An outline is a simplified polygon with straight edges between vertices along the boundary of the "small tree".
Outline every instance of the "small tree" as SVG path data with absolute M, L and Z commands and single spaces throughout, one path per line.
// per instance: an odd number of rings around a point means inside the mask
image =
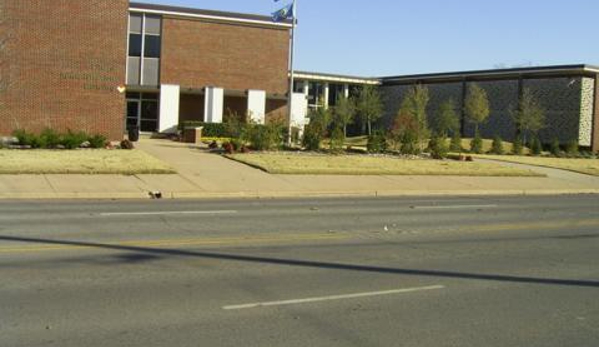
M 545 119 L 544 110 L 530 89 L 525 88 L 518 106 L 518 109 L 512 112 L 512 117 L 517 129 L 522 135 L 524 144 L 525 142 L 526 144 L 527 134 L 534 138 L 538 136 L 538 131 L 545 127 Z
M 324 108 L 319 108 L 316 110 L 311 111 L 309 115 L 310 123 L 305 127 L 304 134 L 302 141 L 304 147 L 308 150 L 316 150 L 320 149 L 321 142 L 325 137 L 329 126 L 331 121 L 331 116 L 329 110 Z
M 429 144 L 429 149 L 431 156 L 435 159 L 443 159 L 447 157 L 448 151 L 448 147 L 446 141 L 446 137 L 440 135 L 435 132 L 433 132 L 430 139 Z
M 540 140 L 537 135 L 532 137 L 531 142 L 530 149 L 531 147 L 531 153 L 535 156 L 537 156 L 541 154 L 542 152 L 542 145 Z
M 514 140 L 512 146 L 512 154 L 517 155 L 522 155 L 523 153 L 523 146 L 522 137 L 519 135 L 517 135 Z
M 504 153 L 503 142 L 500 136 L 498 135 L 496 135 L 493 140 L 492 146 L 491 153 L 498 155 L 503 155 Z
M 438 133 L 442 138 L 447 138 L 449 133 L 454 134 L 459 131 L 460 123 L 458 115 L 456 109 L 454 100 L 451 98 L 441 104 L 438 111 L 437 115 L 433 122 L 433 127 L 434 131 Z
M 356 106 L 355 102 L 353 98 L 347 98 L 343 95 L 339 95 L 336 102 L 336 105 L 333 109 L 333 115 L 334 123 L 342 128 L 344 137 L 347 137 L 347 126 L 353 123 L 355 118 L 356 112 Z
M 414 139 L 415 139 L 418 126 L 415 119 L 408 111 L 404 109 L 400 109 L 393 123 L 392 127 L 390 131 L 390 138 L 393 144 L 395 149 L 399 149 L 404 143 L 406 138 Z M 408 153 L 412 155 L 412 152 Z M 407 137 L 406 136 L 409 133 Z
M 424 150 L 426 140 L 430 134 L 428 126 L 427 115 L 426 109 L 430 98 L 428 89 L 421 85 L 416 85 L 408 91 L 403 101 L 402 102 L 400 112 L 404 113 L 412 118 L 415 125 L 415 132 L 416 140 L 420 147 L 420 151 Z
M 455 131 L 452 136 L 451 139 L 450 146 L 450 150 L 454 152 L 461 152 L 463 151 L 462 144 L 462 139 L 461 135 L 459 131 Z
M 550 151 L 553 156 L 559 157 L 561 154 L 560 142 L 558 138 L 556 137 L 552 140 L 551 144 Z
M 376 87 L 369 85 L 365 85 L 360 90 L 356 102 L 356 110 L 363 124 L 367 125 L 368 135 L 372 135 L 372 123 L 381 118 L 383 111 L 383 104 L 381 94 Z
M 479 126 L 484 123 L 488 119 L 490 112 L 490 108 L 488 99 L 487 94 L 484 89 L 483 89 L 476 84 L 472 84 L 468 90 L 468 94 L 465 100 L 464 110 L 467 118 L 469 122 L 475 126 L 475 134 L 479 132 Z
M 481 154 L 483 151 L 483 142 L 482 138 L 478 129 L 476 129 L 474 138 L 471 140 L 470 147 L 471 152 L 477 154 Z

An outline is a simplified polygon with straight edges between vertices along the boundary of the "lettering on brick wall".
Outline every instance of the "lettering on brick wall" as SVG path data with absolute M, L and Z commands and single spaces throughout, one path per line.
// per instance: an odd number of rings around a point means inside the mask
M 81 85 L 83 90 L 108 91 L 113 91 L 120 82 L 119 78 L 118 78 L 113 75 L 116 70 L 114 67 L 106 66 L 96 61 L 91 61 L 89 68 L 84 71 L 66 71 L 60 72 L 59 78 L 62 80 L 77 81 L 83 82 Z

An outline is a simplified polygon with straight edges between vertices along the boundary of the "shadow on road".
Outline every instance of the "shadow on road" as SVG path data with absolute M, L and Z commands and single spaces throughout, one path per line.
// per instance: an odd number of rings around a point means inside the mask
M 547 278 L 542 278 L 487 274 L 478 274 L 446 271 L 407 269 L 351 264 L 323 262 L 304 260 L 285 259 L 209 252 L 175 249 L 169 249 L 121 245 L 63 240 L 53 240 L 7 236 L 0 236 L 0 241 L 19 242 L 92 248 L 134 252 L 128 259 L 133 259 L 137 262 L 164 256 L 190 257 L 256 263 L 337 270 L 373 272 L 378 273 L 417 276 L 421 276 L 475 280 L 510 282 L 529 284 L 555 285 L 589 287 L 599 287 L 599 281 L 587 280 L 574 280 Z

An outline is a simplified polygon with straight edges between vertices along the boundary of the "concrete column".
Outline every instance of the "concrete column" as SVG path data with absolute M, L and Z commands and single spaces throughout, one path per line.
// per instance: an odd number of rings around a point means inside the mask
M 305 80 L 307 81 L 304 81 L 303 88 L 304 95 L 308 96 L 309 94 L 309 81 Z
M 329 105 L 329 99 L 330 87 L 329 83 L 325 83 L 324 86 L 324 94 L 323 99 L 324 97 L 323 104 L 325 109 L 328 109 Z
M 344 84 L 343 89 L 343 91 L 345 98 L 349 98 L 349 86 L 348 84 Z
M 159 126 L 159 133 L 173 133 L 177 132 L 177 126 L 179 122 L 180 89 L 180 86 L 176 85 L 161 85 L 160 94 Z
M 308 106 L 308 101 L 306 95 L 302 93 L 293 93 L 293 105 L 291 121 L 291 126 L 300 128 L 302 131 L 306 123 L 307 112 Z
M 266 92 L 259 90 L 248 90 L 248 104 L 247 108 L 250 119 L 253 123 L 258 124 L 265 124 L 266 104 Z
M 205 110 L 204 114 L 206 123 L 222 123 L 223 119 L 224 97 L 224 91 L 222 88 L 212 87 L 205 87 Z

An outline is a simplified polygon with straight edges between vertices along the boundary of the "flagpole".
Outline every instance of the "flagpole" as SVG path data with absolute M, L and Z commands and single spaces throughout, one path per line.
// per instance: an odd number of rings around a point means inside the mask
M 295 42 L 295 35 L 297 12 L 297 0 L 293 0 L 292 9 L 292 26 L 291 35 L 290 62 L 289 66 L 290 74 L 289 82 L 288 103 L 288 145 L 291 146 L 293 134 L 292 133 L 292 118 L 293 103 L 294 81 L 294 64 Z

